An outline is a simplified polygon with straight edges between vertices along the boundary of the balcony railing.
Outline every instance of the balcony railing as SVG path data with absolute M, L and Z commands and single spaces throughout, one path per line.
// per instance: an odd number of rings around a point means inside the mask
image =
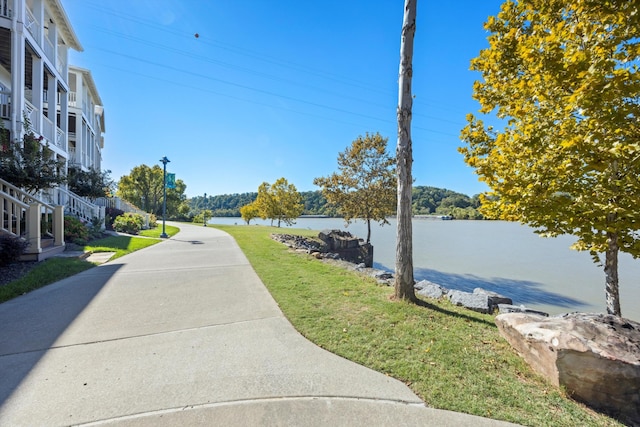
M 68 77 L 66 68 L 67 66 L 67 53 L 66 49 L 61 49 L 59 46 L 58 53 L 56 59 L 56 66 L 58 71 L 64 79 L 66 81 Z
M 28 119 L 32 126 L 34 125 L 36 116 L 37 110 L 30 102 L 25 99 L 25 101 L 24 116 Z
M 43 115 L 43 121 L 42 136 L 43 136 L 51 143 L 55 143 L 55 133 L 54 129 L 55 129 L 53 122 L 47 117 Z
M 38 22 L 33 14 L 29 8 L 26 8 L 26 19 L 25 26 L 30 33 L 37 42 L 40 43 L 40 26 Z
M 66 151 L 65 142 L 65 135 L 63 131 L 59 128 L 47 117 L 43 115 L 43 124 L 42 135 L 52 144 Z
M 45 36 L 44 44 L 43 49 L 44 47 L 44 52 L 47 58 L 53 63 L 55 59 L 55 52 L 53 44 L 49 38 Z
M 75 92 L 69 92 L 69 96 L 68 103 L 69 107 L 77 107 L 77 93 Z
M 65 134 L 60 128 L 56 127 L 56 137 L 55 141 L 56 145 L 66 151 L 66 147 Z

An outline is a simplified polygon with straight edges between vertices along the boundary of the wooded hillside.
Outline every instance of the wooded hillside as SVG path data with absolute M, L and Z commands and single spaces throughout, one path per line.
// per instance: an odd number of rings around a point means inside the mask
M 426 186 L 415 186 L 413 190 L 412 207 L 414 215 L 427 215 L 431 214 L 442 215 L 450 215 L 457 219 L 483 219 L 477 210 L 480 202 L 477 195 L 470 197 L 464 194 L 445 189 Z M 202 195 L 189 199 L 189 205 L 194 216 L 202 209 L 208 209 L 212 211 L 214 216 L 223 217 L 240 217 L 239 208 L 256 200 L 257 192 L 232 194 L 209 196 L 205 199 Z M 323 215 L 331 217 L 337 216 L 336 209 L 327 203 L 320 190 L 314 191 L 300 192 L 305 207 L 303 215 Z

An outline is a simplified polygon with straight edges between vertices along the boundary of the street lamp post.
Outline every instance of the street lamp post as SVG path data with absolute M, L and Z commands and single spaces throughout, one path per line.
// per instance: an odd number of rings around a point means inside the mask
M 205 191 L 204 196 L 204 201 L 203 218 L 203 226 L 206 227 L 206 209 L 207 205 L 206 201 L 207 197 L 207 193 Z
M 171 161 L 165 156 L 159 161 L 164 164 L 163 165 L 163 188 L 164 192 L 163 203 L 163 230 L 161 235 L 159 236 L 162 238 L 166 238 L 170 237 L 166 234 L 166 224 L 165 226 L 166 218 L 166 165 Z

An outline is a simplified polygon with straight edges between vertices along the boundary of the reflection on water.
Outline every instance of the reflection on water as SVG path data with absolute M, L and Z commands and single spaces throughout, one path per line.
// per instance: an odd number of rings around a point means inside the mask
M 604 282 L 605 278 L 602 268 L 595 265 L 588 253 L 574 251 L 568 248 L 576 240 L 571 235 L 548 239 L 539 237 L 530 228 L 519 224 L 499 221 L 447 221 L 413 220 L 414 269 L 416 280 L 426 279 L 452 289 L 471 291 L 477 286 L 511 297 L 515 304 L 524 304 L 531 308 L 555 314 L 573 311 L 605 312 Z M 640 322 L 640 260 L 633 260 L 628 254 L 620 254 L 619 276 L 623 316 Z M 395 267 L 395 247 L 396 221 L 390 219 L 391 225 L 382 226 L 372 225 L 371 243 L 374 247 L 374 262 L 376 267 L 393 271 Z M 360 220 L 345 228 L 344 220 L 324 218 L 302 218 L 292 227 L 316 230 L 342 228 L 360 237 L 366 237 L 366 224 Z M 209 223 L 228 224 L 244 224 L 240 218 L 214 218 Z M 269 221 L 257 222 L 263 225 L 270 225 Z

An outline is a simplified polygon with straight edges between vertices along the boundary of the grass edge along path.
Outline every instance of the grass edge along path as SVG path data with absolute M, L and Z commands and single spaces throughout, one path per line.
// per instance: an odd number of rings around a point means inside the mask
M 39 263 L 24 276 L 5 285 L 0 287 L 0 304 L 14 298 L 94 267 L 94 264 L 78 258 L 61 258 L 53 257 Z M 161 242 L 163 240 L 144 237 L 126 236 L 109 236 L 89 242 L 81 249 L 86 252 L 115 252 L 111 260 L 118 258 L 133 252 Z
M 143 237 L 160 238 L 162 231 L 162 225 L 158 224 L 156 227 L 145 230 L 141 230 L 139 235 Z M 169 225 L 165 225 L 166 233 L 169 237 L 172 237 L 180 231 L 179 227 Z
M 213 225 L 233 236 L 257 273 L 288 319 L 299 332 L 317 345 L 340 356 L 403 381 L 430 407 L 466 413 L 531 426 L 621 426 L 618 422 L 568 398 L 562 389 L 558 389 L 533 372 L 500 335 L 491 315 L 485 315 L 457 307 L 445 300 L 425 301 L 420 305 L 391 301 L 393 290 L 357 273 L 324 263 L 306 254 L 295 253 L 270 238 L 270 233 L 284 233 L 317 236 L 317 232 L 297 229 L 283 229 L 261 226 L 235 226 Z

